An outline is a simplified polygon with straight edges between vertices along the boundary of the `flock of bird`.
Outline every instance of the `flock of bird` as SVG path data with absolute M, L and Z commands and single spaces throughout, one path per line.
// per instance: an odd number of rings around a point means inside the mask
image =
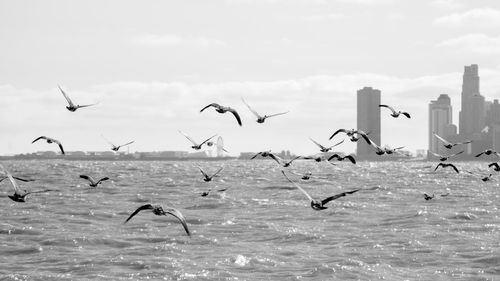
M 287 160 L 280 157 L 269 150 L 256 153 L 251 159 L 259 157 L 272 159 L 284 168 L 289 167 L 296 159 L 309 159 L 318 162 L 324 161 L 330 164 L 335 165 L 332 161 L 342 161 L 347 160 L 355 166 L 356 160 L 353 155 L 345 155 L 337 153 L 327 156 L 327 153 L 344 142 L 344 139 L 328 147 L 310 138 L 310 139 L 319 149 L 319 153 L 313 156 L 296 156 Z M 404 155 L 400 150 L 405 147 L 390 148 L 386 147 L 381 147 L 369 138 L 370 133 L 355 129 L 339 129 L 330 136 L 329 140 L 342 133 L 346 135 L 351 142 L 356 142 L 361 139 L 374 148 L 375 154 L 380 155 L 397 153 Z M 28 182 L 33 180 L 13 176 L 4 166 L 0 164 L 0 177 L 0 182 L 8 178 L 14 189 L 14 194 L 7 197 L 16 202 L 25 202 L 27 195 L 55 191 L 51 189 L 32 191 L 22 190 L 17 181 Z M 188 236 L 192 235 L 185 218 L 179 210 L 171 207 L 164 208 L 159 205 L 146 204 L 138 207 L 124 222 L 125 224 L 141 211 L 148 210 L 159 216 L 171 215 L 179 220 Z M 310 203 L 311 208 L 315 210 L 322 210 L 327 209 L 326 204 L 339 198 L 356 193 L 362 189 L 356 189 L 339 193 L 321 200 L 316 200 L 286 174 L 285 170 L 281 170 L 283 176 L 306 196 Z M 239 114 L 234 108 L 220 105 L 216 103 L 212 103 L 200 109 L 200 113 L 212 106 L 220 114 L 231 112 L 240 127 L 243 124 Z M 449 159 L 464 152 L 464 150 L 454 154 L 444 155 L 433 154 L 439 158 L 440 162 L 433 171 L 435 171 L 440 167 L 444 168 L 451 167 L 459 174 L 459 171 L 455 165 L 445 162 Z M 204 145 L 209 146 L 213 145 L 212 139 L 217 135 L 212 136 L 199 143 L 183 132 L 178 131 L 192 143 L 191 149 L 200 150 Z M 267 115 L 261 115 L 250 106 L 244 99 L 241 100 L 257 118 L 256 123 L 264 123 L 267 118 L 286 114 L 288 111 Z M 58 87 L 68 104 L 67 108 L 70 112 L 74 112 L 78 109 L 98 104 L 76 105 L 58 84 Z M 391 110 L 390 116 L 397 118 L 402 115 L 411 119 L 409 112 L 397 111 L 389 105 L 380 104 L 379 107 Z M 80 178 L 87 180 L 92 189 L 110 178 L 106 177 L 96 180 L 88 175 L 80 175 Z M 41 136 L 32 141 L 32 144 L 42 139 L 49 143 L 57 144 L 62 154 L 65 154 L 62 143 L 54 138 Z M 223 167 L 219 168 L 216 172 L 209 174 L 199 167 L 204 182 L 209 182 L 223 171 Z M 463 145 L 471 142 L 453 143 L 448 141 L 434 133 L 434 136 L 444 143 L 444 148 L 451 149 L 456 146 Z M 102 137 L 112 146 L 110 150 L 117 151 L 122 147 L 132 144 L 134 140 L 121 145 L 116 145 Z M 475 156 L 495 154 L 500 157 L 498 153 L 492 150 L 487 150 Z M 302 175 L 301 180 L 308 180 L 312 176 L 312 172 L 307 172 Z M 493 163 L 488 166 L 493 167 L 496 171 L 500 171 L 499 163 Z M 425 200 L 433 199 L 434 195 L 423 194 Z M 201 196 L 207 196 L 211 190 L 201 193 Z M 481 180 L 486 181 L 491 178 L 491 174 Z M 218 189 L 219 193 L 227 189 Z

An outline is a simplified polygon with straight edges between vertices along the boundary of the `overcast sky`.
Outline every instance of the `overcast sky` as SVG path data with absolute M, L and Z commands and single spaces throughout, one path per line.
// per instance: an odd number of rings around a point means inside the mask
M 444 92 L 451 97 L 454 108 L 454 124 L 458 121 L 463 65 L 478 64 L 482 94 L 489 100 L 500 98 L 500 0 L 461 1 L 456 0 L 295 0 L 155 1 L 0 1 L 0 154 L 26 153 L 42 150 L 57 150 L 56 146 L 30 142 L 41 134 L 59 139 L 68 151 L 108 150 L 109 146 L 100 134 L 117 144 L 135 140 L 129 151 L 190 150 L 190 142 L 177 131 L 182 130 L 199 142 L 214 134 L 222 135 L 227 150 L 237 156 L 241 151 L 288 150 L 298 154 L 312 154 L 318 150 L 308 137 L 326 145 L 342 139 L 327 140 L 338 128 L 356 128 L 356 91 L 367 85 L 382 90 L 382 102 L 412 113 L 412 119 L 390 117 L 388 110 L 382 109 L 382 145 L 405 146 L 410 150 L 428 149 L 428 103 Z M 231 114 L 219 114 L 212 109 L 199 113 L 200 109 L 213 102 L 236 108 L 244 124 L 240 128 Z M 69 112 L 56 84 L 62 86 L 76 104 L 100 103 L 96 106 Z M 260 125 L 242 102 L 242 97 L 261 114 L 270 114 L 290 110 L 288 114 L 271 118 Z M 354 153 L 355 145 L 345 142 L 338 150 Z

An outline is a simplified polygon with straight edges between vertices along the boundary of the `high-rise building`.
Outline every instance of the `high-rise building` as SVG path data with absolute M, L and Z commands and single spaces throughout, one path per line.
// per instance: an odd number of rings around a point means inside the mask
M 456 127 L 452 123 L 452 110 L 451 101 L 450 97 L 446 94 L 441 94 L 436 101 L 430 101 L 429 108 L 429 151 L 440 154 L 445 154 L 445 148 L 441 142 L 434 135 L 434 133 L 446 139 L 449 136 L 456 135 Z
M 370 87 L 365 87 L 357 91 L 357 129 L 369 134 L 369 138 L 378 145 L 381 145 L 381 120 L 380 113 L 381 91 Z M 357 143 L 357 156 L 363 158 L 375 155 L 375 149 L 369 145 L 361 138 Z
M 472 134 L 480 132 L 483 128 L 478 128 L 479 123 L 484 123 L 484 98 L 480 94 L 478 70 L 478 64 L 473 64 L 469 66 L 464 66 L 463 80 L 461 98 L 461 109 L 459 117 L 459 127 L 460 135 L 464 138 L 470 137 Z M 479 106 L 478 104 L 482 97 L 483 105 Z M 483 110 L 483 112 L 478 112 L 478 110 Z
M 224 155 L 224 147 L 223 140 L 221 136 L 219 136 L 217 140 L 217 152 L 216 157 L 223 157 Z

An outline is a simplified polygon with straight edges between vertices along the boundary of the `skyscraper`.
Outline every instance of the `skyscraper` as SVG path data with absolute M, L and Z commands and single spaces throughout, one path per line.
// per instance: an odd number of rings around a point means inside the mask
M 473 64 L 469 66 L 464 66 L 463 82 L 462 86 L 461 103 L 461 109 L 459 119 L 459 130 L 462 138 L 469 138 L 472 134 L 480 132 L 483 128 L 485 115 L 484 110 L 484 98 L 480 94 L 478 70 L 478 64 Z M 479 105 L 482 97 L 483 105 Z
M 429 108 L 429 150 L 435 153 L 441 154 L 445 154 L 445 148 L 441 142 L 433 135 L 435 133 L 440 136 L 446 138 L 449 136 L 456 134 L 456 127 L 452 123 L 452 110 L 451 101 L 450 97 L 446 94 L 441 94 L 436 101 L 430 101 Z
M 357 129 L 369 133 L 369 138 L 378 145 L 381 145 L 381 120 L 380 113 L 381 91 L 370 87 L 365 87 L 357 91 Z M 363 158 L 374 155 L 375 153 L 375 149 L 369 145 L 362 139 L 357 142 L 357 156 Z

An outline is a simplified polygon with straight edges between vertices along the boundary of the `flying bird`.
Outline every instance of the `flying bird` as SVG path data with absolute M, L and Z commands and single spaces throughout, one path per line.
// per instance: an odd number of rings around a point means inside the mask
M 354 141 L 358 141 L 360 135 L 369 145 L 371 144 L 371 140 L 368 137 L 366 133 L 360 130 L 350 129 L 351 130 L 343 129 L 339 129 L 331 135 L 329 139 L 331 140 L 333 137 L 339 133 L 347 133 L 345 134 L 349 137 L 351 137 L 351 141 L 353 141 L 353 136 L 354 137 L 356 137 L 356 134 L 358 139 L 354 138 L 355 139 Z
M 489 155 L 493 154 L 499 157 L 500 157 L 499 153 L 498 153 L 495 151 L 491 149 L 487 149 L 476 155 L 475 156 L 475 157 L 479 157 L 484 154 L 485 155 Z
M 60 141 L 59 141 L 55 139 L 44 136 L 41 136 L 32 141 L 32 143 L 34 143 L 39 140 L 41 139 L 45 139 L 47 143 L 55 143 L 59 146 L 60 150 L 63 155 L 65 154 L 64 149 Z
M 439 158 L 439 161 L 443 161 L 443 162 L 448 160 L 450 158 L 454 156 L 458 155 L 462 153 L 464 153 L 464 151 L 459 151 L 461 152 L 456 153 L 446 156 L 435 153 L 429 150 L 430 153 L 435 156 Z
M 12 200 L 16 202 L 25 202 L 26 198 L 29 194 L 40 193 L 48 192 L 53 190 L 49 189 L 29 192 L 25 190 L 21 190 L 18 184 L 15 179 L 10 173 L 10 172 L 5 169 L 1 164 L 0 167 L 0 172 L 4 173 L 9 179 L 14 189 L 14 194 L 12 195 L 8 195 L 8 197 Z
M 213 174 L 209 176 L 208 174 L 201 169 L 201 167 L 198 167 L 201 173 L 203 174 L 204 178 L 203 180 L 206 182 L 209 182 L 215 177 L 222 171 L 224 167 L 222 167 Z
M 210 188 L 208 191 L 204 192 L 201 193 L 201 196 L 204 197 L 208 196 L 211 190 Z M 227 190 L 229 188 L 225 188 L 217 190 L 218 192 L 222 192 Z
M 66 106 L 66 107 L 69 111 L 73 112 L 80 108 L 92 106 L 97 104 L 98 103 L 93 104 L 83 105 L 75 105 L 72 101 L 60 86 L 59 84 L 58 87 L 63 95 L 67 101 L 69 105 L 70 106 Z
M 494 167 L 494 170 L 498 172 L 499 170 L 500 172 L 500 167 L 498 163 L 494 162 L 495 163 L 490 163 L 488 166 L 489 168 Z
M 242 99 L 242 100 L 249 109 L 257 118 L 257 122 L 260 123 L 264 123 L 265 119 L 276 116 L 285 114 L 289 112 L 289 111 L 279 113 L 268 115 L 266 115 L 262 116 L 258 113 L 246 103 L 244 99 Z
M 207 139 L 201 143 L 199 144 L 197 143 L 190 137 L 185 133 L 179 130 L 179 134 L 180 133 L 186 137 L 186 138 L 194 145 L 190 147 L 196 150 L 200 150 L 203 144 L 204 144 L 210 141 L 213 137 L 217 136 L 218 135 L 214 135 Z
M 146 210 L 150 210 L 156 215 L 160 216 L 169 214 L 173 216 L 179 220 L 183 226 L 188 236 L 190 236 L 191 235 L 187 225 L 187 223 L 184 217 L 181 212 L 174 208 L 166 208 L 165 210 L 159 205 L 155 205 L 147 204 L 142 206 L 141 206 L 137 209 L 128 217 L 124 223 L 125 224 L 126 223 L 133 217 L 141 211 Z
M 281 166 L 285 167 L 285 168 L 290 166 L 294 160 L 301 158 L 303 156 L 297 156 L 289 160 L 282 159 L 282 158 L 276 155 L 274 155 L 275 159 Z
M 89 181 L 89 186 L 94 187 L 96 187 L 104 181 L 109 180 L 109 177 L 104 177 L 96 181 L 90 176 L 84 175 L 80 175 L 80 178 L 85 179 Z
M 482 181 L 485 182 L 491 180 L 492 174 L 490 174 L 487 176 L 482 178 Z
M 206 108 L 210 107 L 214 107 L 217 112 L 222 113 L 230 112 L 233 114 L 237 121 L 240 126 L 242 126 L 241 118 L 236 110 L 230 107 L 222 106 L 216 103 L 211 103 L 200 110 L 200 113 L 204 111 Z
M 440 167 L 444 168 L 449 167 L 450 167 L 457 173 L 459 173 L 459 171 L 456 166 L 450 163 L 442 163 L 442 162 L 438 164 L 434 170 L 435 171 Z
M 433 193 L 432 196 L 429 195 L 425 193 L 422 195 L 424 195 L 424 199 L 426 200 L 430 200 L 434 198 L 435 196 Z
M 312 175 L 312 174 L 311 172 L 307 172 L 303 175 L 302 175 L 301 179 L 304 180 L 309 180 Z
M 400 111 L 396 112 L 392 107 L 388 105 L 380 104 L 379 107 L 384 107 L 390 109 L 392 111 L 391 116 L 395 118 L 399 117 L 400 115 L 401 114 L 407 117 L 407 118 L 411 118 L 409 113 Z
M 402 147 L 393 148 L 385 147 L 384 149 L 386 154 L 390 155 L 391 154 L 398 152 L 397 150 L 399 150 L 403 148 L 404 148 L 404 146 Z
M 112 146 L 111 149 L 113 151 L 117 151 L 122 147 L 129 145 L 135 142 L 136 141 L 131 141 L 127 143 L 120 145 L 116 145 L 111 142 L 108 140 L 103 136 L 102 137 Z
M 348 194 L 352 194 L 360 190 L 361 189 L 358 189 L 350 191 L 340 193 L 326 198 L 321 201 L 313 199 L 308 193 L 297 184 L 290 179 L 288 177 L 283 170 L 282 173 L 288 181 L 295 185 L 300 191 L 304 193 L 309 200 L 310 200 L 311 208 L 315 210 L 323 210 L 329 208 L 324 206 L 325 205 L 331 201 L 347 195 Z
M 343 140 L 337 143 L 332 146 L 328 147 L 326 147 L 320 144 L 311 138 L 310 139 L 311 141 L 317 145 L 320 149 L 320 151 L 325 153 L 330 151 L 332 148 L 337 146 L 343 143 L 345 141 Z
M 455 146 L 465 144 L 471 143 L 473 141 L 468 141 L 462 142 L 452 143 L 443 138 L 435 133 L 433 133 L 435 137 L 442 141 L 444 143 L 444 147 L 450 149 Z
M 268 151 L 264 151 L 256 153 L 256 154 L 249 159 L 251 160 L 253 159 L 260 155 L 262 157 L 269 157 L 276 161 L 276 162 L 280 163 L 277 157 L 278 156 L 275 156 L 270 150 Z
M 337 159 L 338 161 L 342 161 L 346 159 L 348 159 L 352 164 L 356 164 L 356 160 L 355 159 L 352 155 L 348 155 L 344 156 L 337 154 L 332 154 L 328 159 L 328 161 L 331 161 L 333 159 Z

